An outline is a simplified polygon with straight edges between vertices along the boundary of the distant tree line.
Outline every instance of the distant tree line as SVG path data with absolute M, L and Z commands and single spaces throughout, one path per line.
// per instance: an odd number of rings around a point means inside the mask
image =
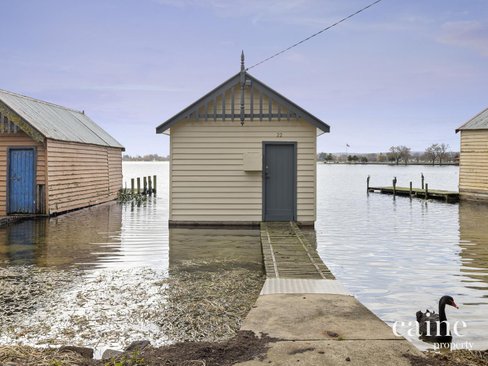
M 449 145 L 436 143 L 426 148 L 424 152 L 412 152 L 411 148 L 403 145 L 395 146 L 391 146 L 387 152 L 360 154 L 355 154 L 339 153 L 335 154 L 322 152 L 317 155 L 317 160 L 328 163 L 337 163 L 341 162 L 354 163 L 376 163 L 405 164 L 430 164 L 434 165 L 437 163 L 440 165 L 448 163 L 458 163 L 459 159 L 459 153 L 450 151 Z
M 141 156 L 141 155 L 132 156 L 127 154 L 124 154 L 122 160 L 125 161 L 169 161 L 169 156 L 161 156 L 157 154 L 149 154 Z

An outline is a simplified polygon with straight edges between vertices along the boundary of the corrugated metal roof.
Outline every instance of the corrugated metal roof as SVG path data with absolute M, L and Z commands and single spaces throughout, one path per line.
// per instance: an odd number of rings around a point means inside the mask
M 456 132 L 457 132 L 461 130 L 473 129 L 471 130 L 482 129 L 488 129 L 488 108 L 478 114 L 467 122 L 457 129 L 456 128 Z
M 79 111 L 14 93 L 0 89 L 0 100 L 13 110 L 26 121 L 47 138 L 64 141 L 83 143 L 114 147 L 123 149 L 123 146 L 104 130 L 94 122 L 85 114 Z

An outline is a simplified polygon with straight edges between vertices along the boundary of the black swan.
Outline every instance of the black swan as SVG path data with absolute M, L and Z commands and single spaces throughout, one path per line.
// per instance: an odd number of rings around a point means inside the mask
M 452 337 L 447 327 L 446 321 L 447 321 L 445 310 L 446 305 L 449 305 L 459 309 L 454 300 L 451 296 L 442 296 L 439 301 L 439 314 L 436 314 L 433 310 L 432 312 L 428 310 L 424 313 L 419 310 L 416 314 L 417 321 L 419 324 L 420 339 L 430 342 L 436 342 L 447 343 L 452 341 Z

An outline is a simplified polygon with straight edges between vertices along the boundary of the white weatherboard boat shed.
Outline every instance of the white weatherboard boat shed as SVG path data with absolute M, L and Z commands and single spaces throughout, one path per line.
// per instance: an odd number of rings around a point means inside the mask
M 173 117 L 156 128 L 156 132 L 170 134 L 170 225 L 232 225 L 236 224 L 255 225 L 262 221 L 295 221 L 304 225 L 313 225 L 316 218 L 316 137 L 329 130 L 329 126 L 249 74 L 245 69 L 242 55 L 240 73 L 232 77 Z

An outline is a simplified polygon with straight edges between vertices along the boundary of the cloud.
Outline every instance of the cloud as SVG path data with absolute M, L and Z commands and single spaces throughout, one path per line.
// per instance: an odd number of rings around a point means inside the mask
M 171 92 L 169 93 L 178 92 L 187 92 L 191 89 L 187 89 L 178 87 L 170 87 L 154 85 L 142 84 L 119 84 L 115 85 L 88 85 L 76 87 L 76 89 L 80 90 L 103 91 L 127 91 L 131 92 L 135 91 L 148 92 Z
M 232 18 L 249 17 L 253 24 L 271 22 L 315 28 L 319 28 L 337 20 L 338 17 L 356 9 L 353 5 L 344 8 L 344 4 L 336 0 L 319 1 L 315 0 L 269 0 L 265 1 L 259 0 L 235 0 L 231 1 L 225 0 L 151 0 L 164 6 L 170 6 L 178 8 L 197 8 L 210 9 L 216 16 L 224 18 Z M 311 16 L 311 13 L 316 15 Z
M 442 43 L 471 49 L 478 52 L 484 56 L 488 56 L 488 23 L 475 20 L 471 20 L 469 21 L 455 21 L 447 22 L 442 25 L 442 33 L 439 39 Z

